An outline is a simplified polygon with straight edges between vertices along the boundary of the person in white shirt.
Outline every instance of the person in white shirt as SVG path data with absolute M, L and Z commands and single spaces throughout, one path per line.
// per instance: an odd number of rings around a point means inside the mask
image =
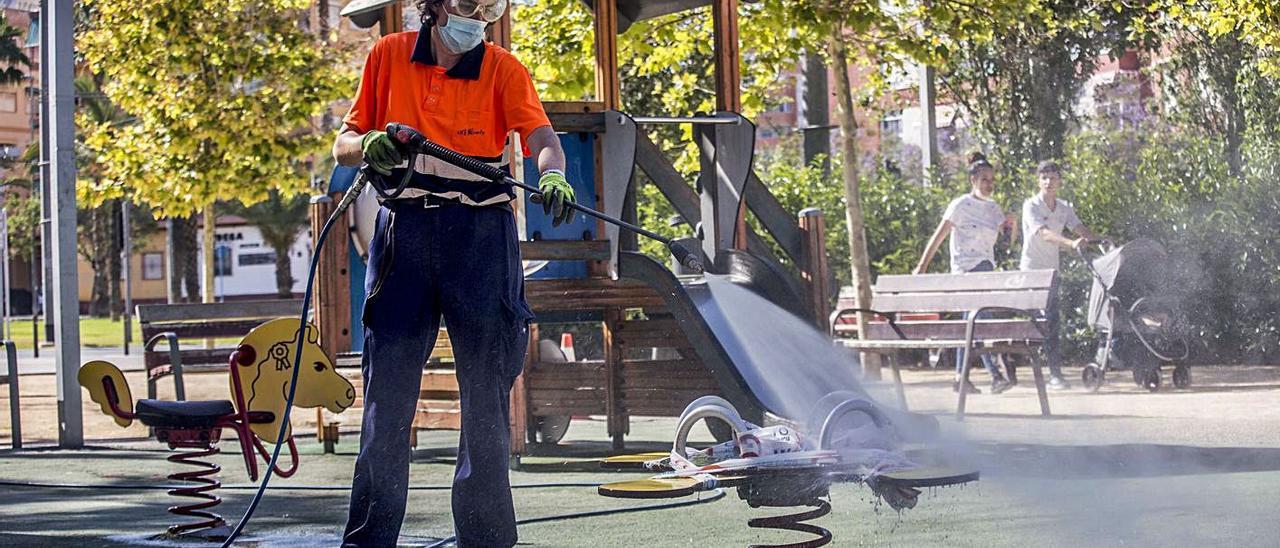
M 1016 219 L 1012 214 L 1008 214 L 992 198 L 994 190 L 994 168 L 980 152 L 970 156 L 969 173 L 971 192 L 955 199 L 949 204 L 913 274 L 924 274 L 943 240 L 950 236 L 950 256 L 951 272 L 956 273 L 991 271 L 995 269 L 994 248 L 1001 232 L 1016 230 Z M 992 393 L 1001 393 L 1012 386 L 996 365 L 994 356 L 983 353 L 980 359 L 992 378 Z M 962 352 L 957 357 L 955 391 L 961 390 Z M 963 388 L 971 393 L 981 392 L 967 381 Z
M 1039 192 L 1024 202 L 1022 210 L 1022 224 L 1025 235 L 1019 266 L 1020 270 L 1058 269 L 1060 263 L 1059 252 L 1060 248 L 1080 250 L 1088 242 L 1099 238 L 1079 220 L 1071 203 L 1057 197 L 1062 184 L 1060 166 L 1054 161 L 1040 162 L 1037 171 Z M 1051 298 L 1045 313 L 1048 324 L 1048 336 L 1045 342 L 1045 351 L 1050 371 L 1049 387 L 1060 390 L 1070 388 L 1062 374 L 1058 331 L 1059 313 L 1056 293 Z M 1062 235 L 1065 228 L 1075 236 L 1073 240 Z

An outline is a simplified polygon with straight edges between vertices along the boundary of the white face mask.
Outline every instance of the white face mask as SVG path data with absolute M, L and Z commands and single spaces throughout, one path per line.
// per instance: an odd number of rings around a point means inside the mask
M 455 54 L 459 54 L 469 51 L 477 46 L 483 39 L 486 24 L 484 22 L 456 15 L 450 14 L 447 25 L 436 25 L 440 39 L 446 48 Z

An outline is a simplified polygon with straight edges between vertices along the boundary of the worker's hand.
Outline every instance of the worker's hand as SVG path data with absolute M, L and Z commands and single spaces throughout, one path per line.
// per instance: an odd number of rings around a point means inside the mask
M 1012 230 L 1016 226 L 1017 220 L 1017 215 L 1009 212 L 1006 216 L 1001 228 L 1004 230 Z
M 574 215 L 574 210 L 566 204 L 575 203 L 575 192 L 563 174 L 555 170 L 550 170 L 542 174 L 539 183 L 540 194 L 534 194 L 529 201 L 542 204 L 544 213 L 551 216 L 553 220 L 553 226 L 558 226 L 563 223 L 571 221 Z
M 1081 237 L 1076 239 L 1072 241 L 1072 247 L 1077 251 L 1084 251 L 1089 242 L 1086 238 Z
M 392 169 L 399 165 L 403 160 L 402 156 L 395 143 L 385 131 L 374 130 L 367 133 L 361 138 L 361 146 L 364 160 L 372 169 L 383 175 L 390 175 Z

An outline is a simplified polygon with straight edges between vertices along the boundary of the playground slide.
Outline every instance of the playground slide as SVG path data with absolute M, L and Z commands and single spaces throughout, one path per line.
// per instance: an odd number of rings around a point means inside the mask
M 747 420 L 760 421 L 765 413 L 797 421 L 806 420 L 813 404 L 834 391 L 850 392 L 874 400 L 857 378 L 858 354 L 832 344 L 830 337 L 796 315 L 796 296 L 789 291 L 784 277 L 763 268 L 727 268 L 728 273 L 678 277 L 653 259 L 639 253 L 621 252 L 619 259 L 619 275 L 645 282 L 660 293 L 702 360 L 717 380 L 725 396 Z M 898 424 L 923 437 L 938 429 L 933 419 L 881 407 Z M 735 260 L 750 265 L 750 256 L 744 254 Z

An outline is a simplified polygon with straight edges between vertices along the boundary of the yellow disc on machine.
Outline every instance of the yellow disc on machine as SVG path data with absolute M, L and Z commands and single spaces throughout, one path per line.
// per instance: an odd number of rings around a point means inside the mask
M 651 452 L 636 454 L 615 456 L 606 458 L 601 461 L 601 467 L 611 469 L 644 469 L 644 463 L 650 461 L 662 459 L 668 457 L 670 453 L 662 452 Z
M 598 493 L 604 496 L 619 498 L 648 499 L 655 498 L 674 498 L 722 487 L 731 487 L 745 483 L 749 479 L 744 476 L 723 476 L 710 480 L 688 477 L 660 478 L 652 478 L 609 483 L 598 487 Z
M 600 495 L 618 498 L 673 498 L 685 496 L 698 491 L 702 482 L 694 478 L 680 477 L 681 478 L 646 479 L 617 482 L 602 485 L 597 489 Z

